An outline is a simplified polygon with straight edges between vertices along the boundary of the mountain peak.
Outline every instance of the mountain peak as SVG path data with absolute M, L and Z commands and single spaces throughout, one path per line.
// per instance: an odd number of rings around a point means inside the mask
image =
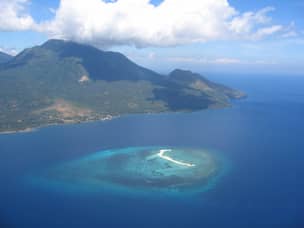
M 193 72 L 189 70 L 179 69 L 175 69 L 170 73 L 171 75 L 183 73 L 184 74 L 193 74 Z
M 185 81 L 201 80 L 205 80 L 206 82 L 206 79 L 202 76 L 200 74 L 194 73 L 193 72 L 189 70 L 175 69 L 169 75 L 170 78 L 174 80 Z
M 204 109 L 211 107 L 226 107 L 229 103 L 229 98 L 241 98 L 242 94 L 232 89 L 208 81 L 198 74 L 179 69 L 175 70 L 167 77 L 140 66 L 136 64 L 120 53 L 102 51 L 94 47 L 69 41 L 57 40 L 50 40 L 42 45 L 27 49 L 6 63 L 1 64 L 0 71 L 0 94 L 2 98 L 0 108 L 0 122 L 6 124 L 0 125 L 0 131 L 13 131 L 53 124 L 64 123 L 71 123 L 95 120 L 109 119 L 109 116 L 115 116 L 133 113 L 150 113 L 184 111 L 192 111 Z
M 97 51 L 98 49 L 92 46 L 91 46 L 84 44 L 79 43 L 72 41 L 66 40 L 54 39 L 50 39 L 40 46 L 40 47 L 51 50 L 56 51 L 63 51 L 64 49 L 71 48 L 75 49 L 82 48 L 94 49 Z
M 70 42 L 69 43 L 73 41 L 67 41 L 59 39 L 50 39 L 46 41 L 43 45 L 48 45 L 55 44 L 66 43 Z
M 48 65 L 61 64 L 65 62 L 71 66 L 76 64 L 77 68 L 81 68 L 81 74 L 86 74 L 90 79 L 95 80 L 115 81 L 126 80 L 136 81 L 141 80 L 156 80 L 161 76 L 152 71 L 137 65 L 122 54 L 117 52 L 111 52 L 99 50 L 99 49 L 89 45 L 68 41 L 55 39 L 51 39 L 40 46 L 33 47 L 25 50 L 13 59 L 11 63 L 5 66 L 7 68 L 13 68 L 17 66 L 25 65 L 30 63 L 38 65 L 42 63 L 46 65 L 46 69 L 49 69 Z

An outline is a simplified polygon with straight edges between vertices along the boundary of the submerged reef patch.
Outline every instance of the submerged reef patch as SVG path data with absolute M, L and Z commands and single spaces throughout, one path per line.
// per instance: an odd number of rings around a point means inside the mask
M 220 176 L 223 165 L 220 159 L 213 153 L 207 150 L 199 149 L 182 148 L 160 147 L 132 147 L 119 149 L 101 151 L 92 155 L 76 160 L 64 163 L 57 166 L 46 169 L 40 178 L 46 182 L 59 184 L 73 186 L 79 189 L 95 190 L 118 189 L 126 189 L 129 191 L 148 191 L 146 190 L 159 191 L 167 190 L 182 191 L 192 190 L 201 191 L 207 188 L 207 186 Z

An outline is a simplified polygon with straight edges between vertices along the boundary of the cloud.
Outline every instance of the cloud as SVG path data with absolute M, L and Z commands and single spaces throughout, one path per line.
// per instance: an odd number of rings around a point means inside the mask
M 213 61 L 213 62 L 217 64 L 239 64 L 243 62 L 239 59 L 231 58 L 220 58 Z
M 218 65 L 274 65 L 277 63 L 273 61 L 259 60 L 249 60 L 234 58 L 225 57 L 212 59 L 210 58 L 206 58 L 186 57 L 171 57 L 167 59 L 166 60 L 170 62 L 181 63 L 195 64 L 198 65 L 206 64 L 211 65 L 209 64 Z
M 283 34 L 282 35 L 283 38 L 293 38 L 298 36 L 298 33 L 295 31 L 290 31 L 288 32 L 287 32 Z
M 56 11 L 53 19 L 40 24 L 39 31 L 45 32 L 51 37 L 72 40 L 91 44 L 102 47 L 120 45 L 129 45 L 139 47 L 155 46 L 156 47 L 169 46 L 217 40 L 242 39 L 260 39 L 278 32 L 281 30 L 282 26 L 271 24 L 271 18 L 267 15 L 275 9 L 269 6 L 256 12 L 250 12 L 240 13 L 225 0 L 165 0 L 158 6 L 151 4 L 149 0 L 121 0 L 113 1 L 91 0 L 61 0 L 59 7 Z
M 283 25 L 277 25 L 272 23 L 272 18 L 268 15 L 275 10 L 273 7 L 267 7 L 255 12 L 247 12 L 241 13 L 229 4 L 228 0 L 165 0 L 157 6 L 150 3 L 150 0 L 92 0 L 60 0 L 60 6 L 56 9 L 50 9 L 54 17 L 47 21 L 35 22 L 27 10 L 31 0 L 0 0 L 0 31 L 9 31 L 32 30 L 47 34 L 51 38 L 65 39 L 94 45 L 100 47 L 105 47 L 123 45 L 135 46 L 140 48 L 145 47 L 163 47 L 194 43 L 205 42 L 217 40 L 258 40 L 282 32 L 284 29 Z M 293 34 L 287 33 L 285 28 L 285 37 Z
M 155 59 L 156 55 L 156 53 L 155 52 L 152 52 L 148 53 L 148 54 L 147 58 L 151 60 Z
M 203 58 L 185 57 L 172 57 L 168 59 L 168 60 L 172 62 L 193 63 L 191 64 L 216 64 L 220 65 L 233 64 L 243 64 L 243 61 L 239 59 L 233 58 L 226 58 L 228 57 L 212 59 Z
M 18 54 L 18 51 L 16 49 L 12 48 L 8 48 L 0 47 L 0 52 L 1 52 L 14 56 Z
M 243 13 L 243 14 L 232 19 L 231 23 L 230 24 L 230 29 L 235 32 L 236 37 L 245 39 L 258 40 L 264 38 L 264 37 L 272 35 L 279 32 L 283 30 L 284 27 L 281 25 L 271 25 L 272 18 L 268 16 L 269 13 L 275 10 L 275 8 L 271 7 L 267 7 L 260 10 L 255 13 L 253 12 L 249 12 Z
M 13 31 L 28 30 L 32 28 L 33 28 L 34 24 L 35 24 L 33 19 L 28 13 L 26 10 L 27 8 L 27 4 L 30 2 L 27 0 L 0 0 L 0 7 L 1 11 L 0 16 L 0 31 Z
M 288 25 L 290 26 L 288 26 L 284 29 L 284 33 L 282 35 L 283 38 L 293 38 L 298 36 L 299 35 L 297 31 L 295 22 L 293 21 Z
M 279 32 L 283 30 L 283 26 L 279 25 L 274 25 L 274 26 L 258 29 L 256 33 L 252 35 L 252 39 L 256 40 L 264 38 L 264 37 L 272 35 Z
M 254 28 L 256 26 L 260 24 L 265 24 L 270 22 L 271 18 L 267 16 L 268 13 L 275 10 L 273 7 L 267 7 L 262 9 L 255 13 L 253 12 L 246 12 L 232 19 L 230 26 L 231 30 L 232 30 L 238 34 L 250 33 Z

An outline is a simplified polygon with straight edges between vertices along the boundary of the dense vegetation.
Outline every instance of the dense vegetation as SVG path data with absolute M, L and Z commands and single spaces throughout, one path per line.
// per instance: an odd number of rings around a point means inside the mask
M 152 113 L 172 111 L 190 111 L 199 110 L 211 107 L 223 107 L 229 105 L 229 99 L 244 97 L 243 93 L 209 81 L 201 76 L 188 71 L 176 70 L 166 77 L 137 65 L 121 54 L 112 52 L 105 52 L 90 46 L 59 40 L 51 40 L 42 45 L 25 50 L 9 61 L 0 65 L 0 132 L 15 131 L 38 127 L 51 124 L 68 123 L 106 119 L 123 114 L 138 113 Z

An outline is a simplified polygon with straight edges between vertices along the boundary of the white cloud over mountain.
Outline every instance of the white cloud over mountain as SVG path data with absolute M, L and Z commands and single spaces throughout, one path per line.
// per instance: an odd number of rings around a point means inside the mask
M 4 47 L 0 47 L 0 52 L 1 52 L 14 56 L 19 52 L 15 49 L 9 48 L 9 49 Z
M 54 18 L 39 24 L 34 24 L 32 18 L 29 14 L 25 14 L 24 8 L 29 0 L 0 0 L 0 7 L 4 14 L 0 15 L 0 30 L 16 30 L 33 29 L 47 34 L 51 37 L 71 40 L 88 43 L 98 46 L 132 45 L 137 47 L 160 46 L 171 46 L 199 42 L 205 42 L 215 40 L 221 40 L 240 39 L 253 40 L 260 39 L 280 32 L 284 29 L 282 25 L 273 24 L 269 15 L 273 8 L 268 7 L 256 12 L 250 12 L 240 13 L 225 0 L 164 0 L 160 5 L 156 6 L 152 5 L 149 0 L 119 0 L 115 1 L 89 0 L 61 0 L 59 8 L 55 12 Z

